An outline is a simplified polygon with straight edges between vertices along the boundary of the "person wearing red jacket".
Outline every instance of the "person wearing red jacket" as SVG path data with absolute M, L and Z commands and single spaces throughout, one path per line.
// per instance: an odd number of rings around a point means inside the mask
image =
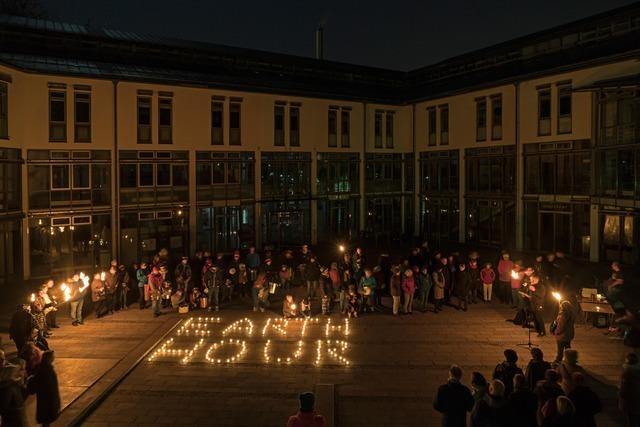
M 498 264 L 498 273 L 499 285 L 497 294 L 499 298 L 503 304 L 508 304 L 511 300 L 510 284 L 511 280 L 511 271 L 513 270 L 514 264 L 510 259 L 510 253 L 504 252 Z
M 480 277 L 483 284 L 483 300 L 486 302 L 490 302 L 492 298 L 492 288 L 495 281 L 496 276 L 491 264 L 492 263 L 486 263 L 484 267 L 480 272 Z
M 404 301 L 403 312 L 405 313 L 412 314 L 412 305 L 416 287 L 415 280 L 412 269 L 405 270 L 403 279 L 401 284 L 404 297 Z
M 161 312 L 161 307 L 163 287 L 163 278 L 158 267 L 154 265 L 151 272 L 148 277 L 148 282 L 150 290 L 153 312 L 155 317 L 160 316 Z

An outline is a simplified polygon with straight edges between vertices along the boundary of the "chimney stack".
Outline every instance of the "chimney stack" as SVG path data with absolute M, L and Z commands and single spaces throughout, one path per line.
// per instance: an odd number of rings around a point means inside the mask
M 324 50 L 323 31 L 323 27 L 321 26 L 317 28 L 316 33 L 316 59 L 320 59 L 320 60 L 324 59 Z

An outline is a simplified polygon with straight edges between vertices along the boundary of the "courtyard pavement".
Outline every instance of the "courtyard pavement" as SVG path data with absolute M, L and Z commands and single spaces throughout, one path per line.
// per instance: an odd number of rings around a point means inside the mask
M 83 422 L 87 426 L 163 425 L 284 426 L 288 416 L 297 410 L 297 396 L 300 391 L 317 390 L 319 411 L 330 416 L 334 426 L 380 426 L 439 425 L 440 416 L 431 409 L 435 390 L 446 380 L 449 364 L 456 363 L 463 367 L 465 383 L 469 383 L 470 372 L 477 370 L 489 377 L 505 348 L 517 349 L 522 367 L 529 361 L 528 348 L 515 345 L 527 341 L 526 330 L 504 321 L 513 316 L 512 310 L 497 304 L 477 304 L 464 313 L 448 307 L 440 314 L 424 313 L 394 317 L 386 313 L 367 314 L 349 322 L 349 335 L 344 335 L 344 319 L 334 313 L 327 329 L 327 317 L 308 322 L 302 338 L 303 321 L 292 321 L 285 325 L 275 319 L 277 312 L 255 313 L 238 306 L 212 314 L 200 311 L 181 316 L 174 313 L 153 319 L 149 310 L 132 309 L 103 319 L 89 321 L 85 327 L 59 329 L 51 343 L 58 353 L 57 364 L 65 402 L 80 395 L 63 413 L 59 425 L 67 425 L 79 417 L 92 401 L 100 403 Z M 617 386 L 624 356 L 629 351 L 620 340 L 605 336 L 602 330 L 579 323 L 573 347 L 580 352 L 580 361 L 591 377 L 591 384 L 604 402 L 604 412 L 598 416 L 598 426 L 619 426 L 622 422 L 617 408 Z M 550 360 L 556 352 L 553 337 L 534 338 Z M 222 333 L 226 327 L 247 317 L 254 329 L 248 336 L 249 322 L 242 322 Z M 220 348 L 210 348 L 222 339 L 235 341 Z M 109 384 L 118 384 L 109 394 Z M 190 325 L 183 325 L 193 315 Z M 211 315 L 219 319 L 203 319 Z

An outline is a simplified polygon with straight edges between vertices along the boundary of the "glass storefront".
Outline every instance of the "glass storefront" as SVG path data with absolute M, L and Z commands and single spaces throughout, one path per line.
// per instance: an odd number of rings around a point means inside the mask
M 307 199 L 300 201 L 266 202 L 262 204 L 262 235 L 264 244 L 272 244 L 278 246 L 292 246 L 305 244 L 310 242 L 310 203 Z
M 458 199 L 451 198 L 435 197 L 431 198 L 425 197 L 421 197 L 420 226 L 420 231 L 422 236 L 427 238 L 431 243 L 437 245 L 443 242 L 459 242 L 459 217 L 460 213 Z
M 589 258 L 591 237 L 590 232 L 590 205 L 586 203 L 562 203 L 530 201 L 524 200 L 525 231 L 524 242 L 525 249 L 546 252 L 560 251 L 581 258 Z
M 90 271 L 108 265 L 111 258 L 111 215 L 107 213 L 85 215 L 42 217 L 30 217 L 29 222 L 29 235 L 31 276 L 36 278 L 67 275 L 82 270 Z
M 356 237 L 358 232 L 359 208 L 359 180 L 360 162 L 358 153 L 317 153 L 317 192 L 318 196 L 317 209 L 317 217 L 318 241 L 324 241 L 343 238 L 351 239 Z
M 510 249 L 515 248 L 515 201 L 506 199 L 499 200 L 483 199 L 466 199 L 466 239 L 467 243 L 479 245 Z
M 263 152 L 261 162 L 261 193 L 263 199 L 271 199 L 275 200 L 308 198 L 310 194 L 311 170 L 311 157 L 310 153 L 300 152 Z
M 618 261 L 630 264 L 638 263 L 640 260 L 640 216 L 634 215 L 630 212 L 618 211 L 602 212 L 600 219 L 601 227 L 601 254 L 603 259 L 609 261 Z
M 250 152 L 196 152 L 196 198 L 198 202 L 217 200 L 253 200 L 255 196 L 254 155 Z
M 46 210 L 93 207 L 107 207 L 111 204 L 110 181 L 110 152 L 106 150 L 77 151 L 28 150 L 27 167 L 29 195 L 29 210 Z
M 22 273 L 21 219 L 16 219 L 4 218 L 0 220 L 0 290 L 5 289 L 14 288 L 19 285 Z
M 377 240 L 388 240 L 402 236 L 402 227 L 401 196 L 389 196 L 387 197 L 367 197 L 366 202 L 366 231 L 369 236 Z
M 167 249 L 172 260 L 176 260 L 185 255 L 189 255 L 189 230 L 188 211 L 181 209 L 171 210 L 154 210 L 125 213 L 120 214 L 120 258 L 122 263 L 129 264 L 143 260 L 150 261 L 162 249 Z
M 254 215 L 254 204 L 249 205 L 210 207 L 199 207 L 197 210 L 197 241 L 196 245 L 198 250 L 211 252 L 211 253 L 232 251 L 239 248 L 247 248 L 255 244 Z

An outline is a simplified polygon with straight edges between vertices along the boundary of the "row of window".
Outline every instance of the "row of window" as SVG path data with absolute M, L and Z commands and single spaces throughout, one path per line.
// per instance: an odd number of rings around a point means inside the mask
M 51 84 L 49 94 L 49 140 L 52 142 L 66 142 L 68 138 L 67 135 L 67 90 L 66 85 L 58 84 Z M 74 86 L 73 94 L 74 116 L 73 120 L 74 126 L 73 130 L 74 132 L 73 141 L 81 143 L 86 143 L 91 142 L 91 88 L 87 86 L 79 86 Z
M 436 114 L 439 114 L 439 136 L 440 134 L 439 145 L 448 145 L 449 141 L 449 112 L 448 103 L 437 107 L 429 107 L 427 110 L 427 146 L 437 146 L 437 122 Z
M 567 134 L 572 132 L 572 94 L 571 81 L 565 81 L 556 83 L 556 106 L 555 110 L 556 114 L 557 129 L 557 134 Z M 552 90 L 551 85 L 538 86 L 538 135 L 543 136 L 551 135 L 552 131 Z
M 502 140 L 502 96 L 498 94 L 489 97 L 491 127 L 490 140 Z M 487 112 L 487 97 L 481 97 L 476 99 L 476 141 L 487 141 L 487 136 L 488 115 Z

